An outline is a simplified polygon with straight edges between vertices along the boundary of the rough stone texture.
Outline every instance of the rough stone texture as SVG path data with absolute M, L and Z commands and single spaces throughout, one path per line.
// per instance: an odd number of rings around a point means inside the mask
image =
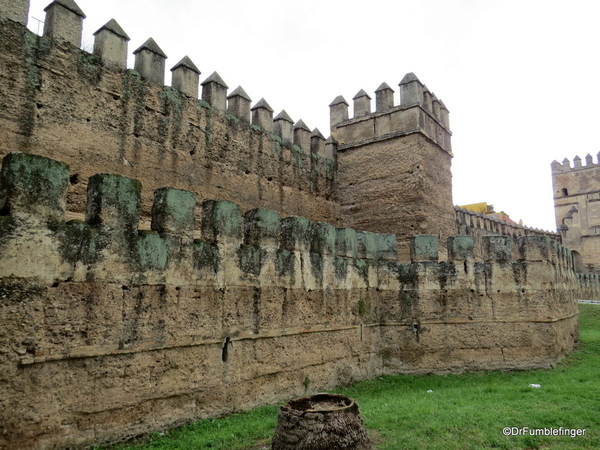
M 543 236 L 558 242 L 562 242 L 561 234 L 509 223 L 501 220 L 491 218 L 482 214 L 455 207 L 456 233 L 472 237 L 474 241 L 474 255 L 479 258 L 482 258 L 483 252 L 483 237 L 491 235 L 502 235 L 509 236 L 516 240 L 517 239 L 524 236 Z M 512 259 L 518 259 L 517 247 L 513 246 Z
M 445 258 L 445 238 L 436 259 L 435 238 L 418 236 L 429 244 L 408 263 L 412 234 L 449 236 L 456 225 L 451 201 L 450 136 L 443 103 L 402 105 L 347 121 L 347 104 L 339 97 L 331 116 L 337 120 L 325 154 L 333 156 L 339 140 L 340 161 L 292 145 L 292 121 L 286 113 L 279 118 L 280 136 L 272 135 L 267 125 L 273 113 L 265 102 L 259 102 L 263 128 L 224 113 L 227 87 L 216 73 L 203 83 L 203 102 L 170 88 L 147 83 L 136 72 L 123 70 L 64 42 L 37 37 L 3 16 L 0 31 L 0 155 L 12 154 L 3 162 L 0 199 L 0 448 L 73 448 L 110 442 L 305 394 L 307 377 L 316 392 L 385 373 L 438 373 L 474 370 L 549 367 L 571 350 L 577 339 L 577 292 L 598 296 L 598 276 L 575 274 L 572 254 L 553 240 L 525 237 L 514 243 L 495 237 L 473 241 L 463 235 L 449 240 L 450 258 Z
M 92 55 L 29 33 L 16 23 L 5 21 L 0 29 L 0 59 L 4 68 L 1 74 L 0 121 L 3 137 L 0 143 L 0 157 L 16 150 L 35 153 L 67 162 L 72 169 L 67 208 L 71 217 L 83 218 L 87 179 L 99 170 L 120 174 L 141 180 L 148 189 L 142 199 L 142 215 L 147 227 L 150 219 L 153 190 L 165 186 L 194 191 L 198 198 L 214 198 L 235 201 L 248 209 L 260 207 L 276 210 L 285 214 L 306 216 L 311 219 L 337 223 L 339 208 L 333 200 L 334 166 L 332 159 L 318 158 L 314 161 L 268 132 L 219 113 L 212 108 L 169 87 L 161 87 L 145 82 L 135 72 L 122 70 Z
M 404 261 L 409 261 L 408 241 L 412 234 L 440 234 L 444 239 L 455 233 L 455 218 L 452 203 L 450 166 L 451 162 L 451 155 L 433 144 L 423 134 L 415 133 L 399 139 L 379 140 L 352 148 L 344 147 L 342 139 L 338 153 L 338 176 L 339 184 L 338 193 L 343 223 L 355 228 L 382 233 L 393 233 L 398 236 L 400 257 Z
M 574 252 L 578 272 L 591 273 L 600 272 L 600 164 L 594 164 L 591 155 L 586 155 L 586 166 L 582 165 L 580 158 L 576 157 L 574 167 L 565 159 L 562 164 L 555 161 L 552 165 L 552 174 L 556 223 L 564 245 Z
M 305 392 L 307 376 L 315 392 L 385 373 L 458 372 L 468 370 L 548 367 L 571 351 L 578 337 L 576 292 L 580 286 L 597 295 L 599 277 L 576 278 L 571 253 L 546 237 L 525 236 L 516 243 L 520 260 L 507 260 L 510 237 L 488 236 L 486 262 L 476 262 L 469 253 L 471 237 L 451 238 L 452 262 L 436 261 L 434 236 L 415 236 L 411 245 L 427 258 L 408 264 L 398 263 L 396 236 L 343 229 L 297 217 L 279 218 L 278 212 L 261 209 L 247 210 L 242 221 L 241 207 L 231 202 L 207 200 L 202 203 L 201 241 L 189 239 L 195 200 L 193 193 L 161 188 L 154 193 L 153 231 L 137 231 L 141 193 L 138 180 L 101 173 L 89 180 L 87 223 L 62 223 L 44 220 L 48 197 L 32 198 L 25 216 L 12 206 L 0 218 L 0 316 L 3 324 L 0 334 L 0 425 L 0 447 L 25 449 L 74 447 L 120 440 L 198 419 L 298 396 Z M 63 165 L 34 155 L 14 154 L 4 160 L 2 191 L 17 199 L 46 185 L 58 170 L 61 180 L 69 179 Z M 16 174 L 36 172 L 35 176 L 15 186 Z M 64 199 L 64 188 L 54 190 L 52 204 Z

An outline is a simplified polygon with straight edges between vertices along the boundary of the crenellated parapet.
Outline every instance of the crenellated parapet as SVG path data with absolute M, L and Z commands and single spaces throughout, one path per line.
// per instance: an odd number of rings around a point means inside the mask
M 0 192 L 0 208 L 3 214 L 1 244 L 3 257 L 0 266 L 0 277 L 35 278 L 47 283 L 66 280 L 134 284 L 158 283 L 177 284 L 205 284 L 221 288 L 243 284 L 262 286 L 282 285 L 290 288 L 321 289 L 328 285 L 345 286 L 354 282 L 368 286 L 369 277 L 358 277 L 354 266 L 367 267 L 370 262 L 397 260 L 397 245 L 395 236 L 356 231 L 298 217 L 281 218 L 278 212 L 260 208 L 243 211 L 239 205 L 228 201 L 206 200 L 201 203 L 201 226 L 195 230 L 197 196 L 192 192 L 173 188 L 161 188 L 154 191 L 150 230 L 140 230 L 142 186 L 138 180 L 111 174 L 96 174 L 88 181 L 85 221 L 64 222 L 70 174 L 66 164 L 40 156 L 22 153 L 11 153 L 4 159 Z M 30 242 L 38 242 L 30 252 L 22 252 Z
M 596 156 L 596 163 L 594 163 L 594 159 L 592 155 L 588 153 L 585 157 L 585 164 L 584 166 L 581 159 L 577 154 L 573 159 L 573 165 L 571 165 L 571 161 L 567 158 L 563 159 L 562 163 L 554 160 L 551 164 L 552 173 L 564 173 L 588 169 L 600 166 L 600 152 Z
M 472 236 L 476 243 L 476 250 L 479 255 L 483 236 L 489 235 L 503 235 L 508 236 L 515 240 L 523 236 L 544 236 L 560 243 L 562 238 L 559 233 L 529 227 L 511 223 L 476 212 L 455 206 L 456 232 L 462 235 Z
M 400 103 L 394 107 L 394 90 L 386 83 L 382 83 L 375 92 L 376 99 L 374 112 L 371 107 L 371 98 L 362 88 L 353 98 L 353 116 L 349 117 L 349 105 L 342 96 L 338 96 L 330 105 L 330 121 L 332 136 L 339 142 L 342 149 L 363 145 L 370 142 L 395 138 L 404 135 L 415 133 L 422 133 L 446 151 L 451 153 L 449 114 L 447 107 L 412 73 L 408 73 L 399 84 L 400 92 Z
M 289 116 L 285 111 L 276 116 L 264 98 L 255 103 L 242 86 L 231 90 L 218 71 L 203 77 L 199 66 L 186 55 L 170 68 L 172 74 L 170 86 L 165 85 L 169 51 L 150 37 L 134 51 L 134 70 L 127 69 L 129 35 L 121 24 L 112 19 L 94 33 L 93 54 L 81 50 L 81 29 L 85 14 L 74 0 L 56 0 L 47 7 L 44 36 L 38 36 L 23 28 L 29 1 L 11 1 L 0 11 L 1 37 L 8 47 L 0 56 L 2 66 L 6 68 L 7 95 L 0 126 L 8 133 L 0 146 L 0 157 L 15 150 L 40 154 L 67 162 L 72 168 L 74 189 L 69 194 L 67 210 L 70 217 L 81 218 L 85 213 L 87 180 L 100 169 L 139 179 L 150 189 L 142 194 L 142 219 L 148 223 L 152 206 L 151 191 L 167 184 L 183 190 L 192 190 L 200 197 L 238 201 L 245 209 L 270 208 L 292 215 L 308 215 L 312 220 L 337 222 L 340 210 L 334 200 L 337 144 L 311 129 L 308 139 L 296 142 L 292 133 L 293 127 L 307 128 L 305 122 Z
M 468 370 L 548 367 L 570 352 L 577 338 L 577 295 L 599 291 L 598 277 L 576 277 L 572 253 L 545 236 L 483 236 L 480 256 L 471 236 L 450 236 L 444 243 L 430 235 L 413 235 L 409 241 L 409 262 L 399 262 L 397 236 L 356 230 L 262 208 L 245 209 L 230 200 L 200 200 L 193 192 L 166 186 L 153 191 L 150 229 L 140 229 L 144 191 L 140 180 L 102 172 L 88 180 L 85 221 L 64 220 L 73 175 L 65 163 L 32 154 L 13 152 L 3 159 L 0 183 L 0 313 L 3 320 L 0 341 L 2 356 L 0 394 L 5 406 L 0 413 L 2 447 L 29 449 L 70 445 L 99 445 L 215 415 L 282 400 L 304 392 L 307 376 L 316 390 L 330 389 L 342 383 L 393 373 L 444 373 Z M 91 429 L 80 422 L 82 415 L 90 418 Z M 115 414 L 129 419 L 114 421 Z

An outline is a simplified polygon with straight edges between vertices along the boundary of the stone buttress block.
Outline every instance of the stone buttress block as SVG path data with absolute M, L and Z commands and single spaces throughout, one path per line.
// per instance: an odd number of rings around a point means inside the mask
M 147 265 L 140 259 L 138 232 L 141 209 L 141 181 L 113 174 L 103 174 L 93 175 L 88 181 L 86 219 L 81 255 L 76 272 L 77 278 L 99 280 L 110 282 L 136 283 Z M 166 264 L 165 252 L 161 251 L 147 264 L 161 268 Z
M 247 211 L 244 216 L 244 244 L 240 247 L 239 256 L 240 268 L 245 274 L 257 276 L 261 286 L 277 284 L 277 278 L 276 263 L 280 222 L 279 214 L 275 211 L 259 208 Z
M 512 238 L 508 236 L 494 235 L 490 235 L 486 236 L 483 236 L 482 240 L 484 256 L 483 257 L 486 262 L 507 262 L 511 260 L 512 254 Z
M 245 278 L 239 266 L 239 252 L 242 242 L 242 226 L 243 222 L 242 218 L 241 207 L 233 202 L 213 200 L 205 200 L 202 204 L 202 217 L 201 228 L 203 240 L 209 244 L 214 244 L 218 250 L 220 265 L 217 275 L 217 281 L 222 288 L 226 286 L 237 286 Z M 208 246 L 205 250 L 209 251 Z
M 20 153 L 11 153 L 4 158 L 0 175 L 0 273 L 0 278 L 7 277 L 27 278 L 48 283 L 58 280 L 63 280 L 72 276 L 74 260 L 77 256 L 80 244 L 80 227 L 65 225 L 63 221 L 65 210 L 66 195 L 69 182 L 69 170 L 66 164 L 36 155 Z
M 280 224 L 280 249 L 278 253 L 278 269 L 280 277 L 285 277 L 290 287 L 294 289 L 299 289 L 303 287 L 305 279 L 309 278 L 310 264 L 310 250 L 311 242 L 310 238 L 311 222 L 307 218 L 292 216 L 281 219 Z
M 438 261 L 439 253 L 439 242 L 437 237 L 425 235 L 412 236 L 410 243 L 410 253 L 412 262 L 419 262 Z
M 357 257 L 357 248 L 358 244 L 356 231 L 351 228 L 337 228 L 336 231 L 334 267 L 335 271 L 335 285 L 336 289 L 345 289 L 356 284 L 359 280 L 354 277 L 354 273 L 355 260 Z
M 66 195 L 69 184 L 69 168 L 66 164 L 47 158 L 35 155 L 15 152 L 8 155 L 4 158 L 1 171 L 1 177 L 2 185 L 0 189 L 0 211 L 13 215 L 51 221 L 59 221 L 63 220 L 66 207 Z
M 311 222 L 310 237 L 311 244 L 310 247 L 310 277 L 305 280 L 306 288 L 311 289 L 325 289 L 333 287 L 334 277 L 334 271 L 333 262 L 335 250 L 336 236 L 336 229 L 333 225 L 322 222 Z
M 154 191 L 154 200 L 152 210 L 152 218 L 151 229 L 160 233 L 167 233 L 176 236 L 189 239 L 193 238 L 194 230 L 194 213 L 196 205 L 196 197 L 194 193 L 188 191 L 165 187 Z

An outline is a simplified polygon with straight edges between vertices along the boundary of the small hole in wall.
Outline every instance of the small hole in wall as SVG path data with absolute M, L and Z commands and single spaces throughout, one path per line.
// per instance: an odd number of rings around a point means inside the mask
M 229 349 L 232 344 L 231 341 L 232 340 L 228 337 L 227 337 L 223 345 L 222 350 L 222 361 L 224 362 L 228 362 L 229 356 Z
M 251 172 L 249 170 L 245 170 L 244 174 L 245 173 L 247 175 Z
M 521 293 L 525 293 L 525 289 L 521 289 Z
M 79 181 L 79 175 L 78 174 L 74 174 L 69 177 L 70 184 L 74 185 L 78 183 Z
M 41 103 L 37 103 L 37 105 L 36 103 L 37 109 L 42 109 L 44 107 Z
M 272 177 L 268 177 L 267 180 L 269 182 L 273 180 L 273 178 Z

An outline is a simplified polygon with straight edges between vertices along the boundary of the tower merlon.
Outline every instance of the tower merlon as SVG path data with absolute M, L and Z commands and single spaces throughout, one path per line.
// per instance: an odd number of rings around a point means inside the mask
M 172 87 L 176 89 L 182 93 L 191 97 L 197 100 L 199 93 L 199 77 L 201 73 L 197 66 L 193 62 L 186 54 L 173 68 L 170 69 L 172 73 Z
M 293 143 L 293 126 L 294 122 L 284 109 L 273 119 L 273 130 L 274 134 L 280 136 L 283 142 L 289 144 Z
M 381 112 L 393 108 L 394 104 L 394 100 L 393 96 L 394 92 L 393 90 L 387 83 L 383 82 L 375 91 L 376 97 L 376 112 Z
M 251 116 L 251 99 L 241 86 L 238 86 L 231 94 L 227 96 L 228 104 L 228 108 L 227 106 L 228 113 L 233 115 L 241 120 L 246 122 L 250 122 Z
M 93 53 L 108 63 L 116 65 L 121 68 L 126 70 L 127 64 L 128 42 L 130 38 L 120 26 L 115 19 L 112 19 L 94 33 L 95 39 Z
M 315 128 L 312 133 L 310 137 L 310 152 L 316 154 L 322 157 L 325 157 L 325 143 L 326 139 L 318 129 L 319 128 Z
M 149 38 L 146 42 L 133 52 L 135 58 L 134 69 L 150 82 L 160 85 L 164 85 L 165 75 L 165 68 L 167 56 L 158 45 L 153 38 Z
M 251 108 L 252 120 L 252 124 L 261 128 L 269 133 L 273 133 L 273 113 L 274 111 L 264 98 L 262 98 Z
M 28 18 L 30 2 L 29 0 L 0 0 L 0 20 L 8 19 L 26 26 L 28 21 Z
M 353 97 L 354 105 L 354 118 L 358 118 L 366 116 L 371 113 L 371 97 L 362 89 Z
M 354 104 L 355 114 L 353 119 L 348 120 L 348 105 L 342 96 L 338 96 L 330 105 L 331 133 L 342 149 L 349 145 L 358 145 L 362 142 L 383 139 L 388 139 L 401 134 L 408 134 L 418 132 L 422 133 L 446 151 L 451 153 L 451 133 L 449 129 L 449 113 L 444 103 L 428 90 L 413 73 L 409 73 L 403 79 L 400 85 L 403 95 L 401 104 L 393 107 L 393 91 L 386 83 L 382 83 L 376 91 L 378 106 L 374 113 L 370 113 L 370 98 L 364 90 L 360 90 L 354 98 Z
M 336 156 L 337 152 L 337 141 L 331 136 L 329 136 L 325 143 L 325 158 L 332 160 L 334 160 Z
M 83 22 L 86 17 L 74 0 L 55 0 L 44 9 L 46 13 L 43 35 L 55 39 L 67 42 L 78 48 L 81 47 Z
M 301 148 L 305 154 L 309 154 L 311 149 L 311 131 L 309 127 L 305 124 L 303 120 L 299 120 L 293 127 L 293 143 L 297 146 Z
M 222 112 L 226 112 L 227 94 L 228 86 L 215 70 L 207 79 L 201 83 L 202 87 L 202 100 L 218 111 Z
M 405 75 L 399 84 L 401 100 L 401 105 L 405 106 L 414 104 L 423 105 L 424 101 L 424 86 L 416 76 L 415 74 L 411 72 Z
M 348 109 L 349 105 L 342 95 L 335 98 L 329 106 L 330 108 L 330 125 L 332 129 L 336 125 L 349 119 L 349 113 Z

